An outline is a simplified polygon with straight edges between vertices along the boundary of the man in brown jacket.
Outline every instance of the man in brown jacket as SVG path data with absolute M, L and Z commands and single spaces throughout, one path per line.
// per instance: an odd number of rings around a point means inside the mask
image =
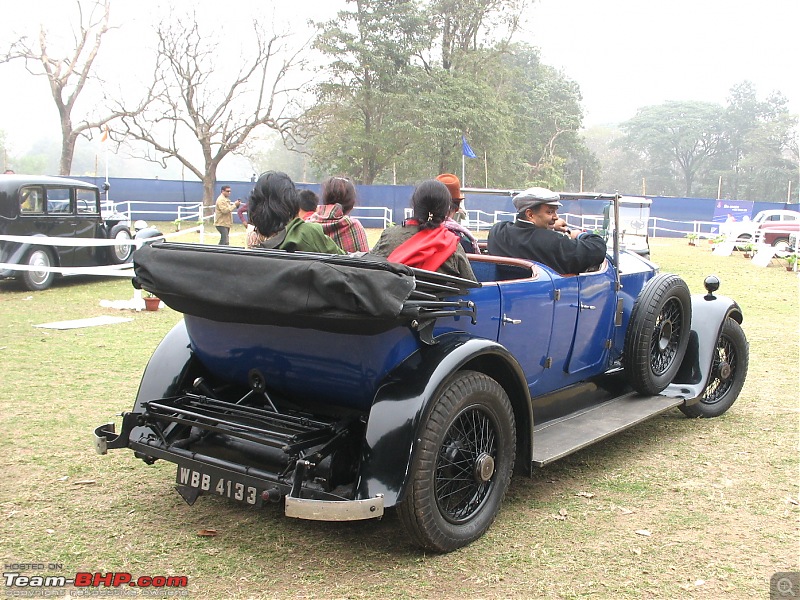
M 235 203 L 231 203 L 229 199 L 231 192 L 231 187 L 226 185 L 221 187 L 221 193 L 216 200 L 215 207 L 214 224 L 220 235 L 219 245 L 229 245 L 229 233 L 232 226 L 232 211 L 239 206 L 240 201 L 236 199 Z

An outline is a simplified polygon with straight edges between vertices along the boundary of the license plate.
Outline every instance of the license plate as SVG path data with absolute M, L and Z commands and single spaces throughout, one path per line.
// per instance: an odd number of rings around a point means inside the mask
M 178 484 L 200 490 L 206 493 L 215 494 L 251 505 L 258 506 L 262 505 L 261 490 L 255 487 L 247 485 L 232 479 L 198 471 L 187 467 L 178 466 L 176 480 Z

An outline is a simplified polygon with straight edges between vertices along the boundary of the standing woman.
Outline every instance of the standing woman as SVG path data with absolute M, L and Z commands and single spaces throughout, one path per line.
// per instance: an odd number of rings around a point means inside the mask
M 293 182 L 286 173 L 269 171 L 261 175 L 256 183 L 248 201 L 248 214 L 250 222 L 255 228 L 247 237 L 247 248 L 262 248 L 337 254 L 346 254 L 343 250 L 324 234 L 320 225 L 306 222 L 297 216 L 299 207 L 297 192 Z
M 322 205 L 317 208 L 316 214 L 308 217 L 307 221 L 319 223 L 325 232 L 333 241 L 347 252 L 369 251 L 367 237 L 364 228 L 358 220 L 350 217 L 349 214 L 355 205 L 356 199 L 356 191 L 354 185 L 349 179 L 342 177 L 329 177 L 323 181 L 321 188 L 321 197 Z
M 474 281 L 476 278 L 458 237 L 443 225 L 451 205 L 451 195 L 448 189 L 442 182 L 435 180 L 422 182 L 415 190 L 410 201 L 414 215 L 401 226 L 386 228 L 372 251 L 375 255 L 387 257 L 390 262 L 398 262 L 409 266 L 456 276 Z

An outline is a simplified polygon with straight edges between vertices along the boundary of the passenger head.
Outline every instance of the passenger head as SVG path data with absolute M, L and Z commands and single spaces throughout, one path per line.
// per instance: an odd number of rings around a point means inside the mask
M 298 192 L 298 200 L 300 209 L 307 211 L 315 211 L 319 204 L 319 198 L 313 190 L 303 189 Z
M 413 218 L 419 222 L 421 229 L 431 229 L 440 226 L 447 216 L 452 202 L 449 190 L 443 183 L 437 180 L 429 180 L 423 182 L 416 187 L 411 199 L 411 205 L 413 212 Z
M 305 218 L 305 216 L 316 211 L 319 204 L 319 199 L 316 193 L 311 190 L 305 189 L 298 193 L 299 210 L 298 215 L 301 218 Z
M 261 175 L 257 181 L 248 201 L 248 215 L 251 222 L 262 235 L 271 236 L 285 227 L 287 223 L 297 216 L 299 208 L 295 185 L 288 175 L 282 172 L 268 171 Z
M 452 200 L 450 210 L 447 216 L 451 216 L 458 211 L 464 198 L 464 197 L 461 191 L 461 184 L 459 179 L 456 175 L 448 173 L 440 174 L 436 179 L 444 184 L 448 189 L 451 195 Z
M 323 205 L 341 204 L 344 214 L 349 214 L 356 202 L 356 191 L 354 185 L 348 178 L 342 177 L 329 177 L 323 181 L 321 188 L 321 199 Z
M 559 202 L 560 197 L 558 193 L 539 187 L 534 187 L 523 191 L 515 196 L 513 200 L 514 205 L 518 211 L 518 218 L 527 221 L 534 223 L 536 226 L 544 228 L 551 228 L 558 218 L 557 210 L 563 205 Z

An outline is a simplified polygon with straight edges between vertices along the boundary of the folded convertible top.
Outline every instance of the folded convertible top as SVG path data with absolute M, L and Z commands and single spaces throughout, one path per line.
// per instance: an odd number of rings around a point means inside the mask
M 180 312 L 217 321 L 277 325 L 356 333 L 377 332 L 396 325 L 398 321 L 441 317 L 442 309 L 460 308 L 442 298 L 463 295 L 467 288 L 481 285 L 460 278 L 414 269 L 369 255 L 358 257 L 272 250 L 253 250 L 205 245 L 159 242 L 139 248 L 134 254 L 135 275 L 133 286 L 155 294 L 170 307 Z

